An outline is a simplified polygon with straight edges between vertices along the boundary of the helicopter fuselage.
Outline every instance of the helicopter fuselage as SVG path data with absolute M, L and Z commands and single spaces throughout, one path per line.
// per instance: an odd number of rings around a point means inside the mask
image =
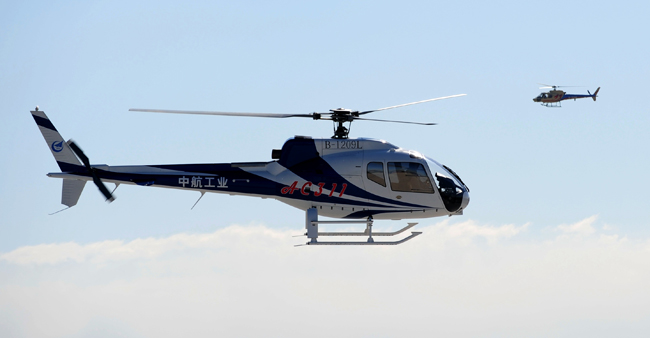
M 92 165 L 92 170 L 102 181 L 120 184 L 129 184 L 195 191 L 249 196 L 275 199 L 302 210 L 317 208 L 319 214 L 327 217 L 359 219 L 371 216 L 376 219 L 410 219 L 462 214 L 469 202 L 469 190 L 459 177 L 450 169 L 414 151 L 405 150 L 381 140 L 367 139 L 315 139 L 297 136 L 286 141 L 282 149 L 273 151 L 274 160 L 265 162 L 124 166 Z M 66 180 L 93 181 L 90 171 L 81 165 L 58 162 L 63 172 L 47 175 Z M 64 141 L 57 146 L 68 147 Z

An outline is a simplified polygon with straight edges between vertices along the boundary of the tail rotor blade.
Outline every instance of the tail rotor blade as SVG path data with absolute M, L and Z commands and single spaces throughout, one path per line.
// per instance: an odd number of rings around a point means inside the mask
M 114 201 L 114 197 L 104 184 L 96 173 L 96 169 L 91 167 L 88 157 L 84 153 L 79 146 L 76 145 L 73 141 L 69 141 L 68 144 L 73 151 L 82 162 L 92 176 L 94 184 L 95 184 L 106 199 L 106 201 L 110 203 L 110 202 Z
M 77 156 L 83 163 L 86 168 L 90 169 L 90 166 L 89 159 L 83 152 L 80 147 L 77 146 L 73 141 L 69 141 L 68 144 L 73 151 Z
M 100 191 L 104 196 L 106 199 L 106 201 L 110 203 L 110 202 L 114 201 L 114 197 L 101 180 L 96 174 L 94 169 L 91 172 L 93 179 L 93 181 Z

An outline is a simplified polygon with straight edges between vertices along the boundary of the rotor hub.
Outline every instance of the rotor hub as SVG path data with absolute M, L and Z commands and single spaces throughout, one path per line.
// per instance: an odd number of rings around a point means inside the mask
M 359 111 L 353 111 L 350 109 L 338 108 L 336 109 L 330 109 L 331 115 L 331 119 L 334 123 L 334 134 L 331 138 L 340 139 L 348 139 L 349 129 L 342 125 L 346 122 L 349 122 L 349 127 L 354 119 L 359 116 Z

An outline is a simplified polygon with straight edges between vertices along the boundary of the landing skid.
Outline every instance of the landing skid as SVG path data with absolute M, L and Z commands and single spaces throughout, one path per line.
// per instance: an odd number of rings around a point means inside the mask
M 421 232 L 411 232 L 411 235 L 399 241 L 385 241 L 375 242 L 372 236 L 393 236 L 401 233 L 413 227 L 419 223 L 410 223 L 402 229 L 392 232 L 372 232 L 373 221 L 371 217 L 364 221 L 318 221 L 318 216 L 317 209 L 312 208 L 307 210 L 306 215 L 306 225 L 307 232 L 305 235 L 311 240 L 305 245 L 397 245 L 405 242 L 423 233 Z M 318 232 L 318 224 L 366 224 L 366 229 L 362 232 Z M 340 241 L 320 242 L 317 240 L 319 236 L 368 236 L 367 242 L 351 241 Z
M 421 232 L 412 232 L 411 235 L 401 240 L 397 241 L 367 242 L 355 242 L 351 241 L 349 242 L 345 241 L 329 242 L 309 242 L 305 245 L 396 245 L 401 244 L 423 233 Z
M 557 101 L 559 102 L 550 102 L 542 103 L 542 105 L 548 107 L 561 108 L 561 101 Z

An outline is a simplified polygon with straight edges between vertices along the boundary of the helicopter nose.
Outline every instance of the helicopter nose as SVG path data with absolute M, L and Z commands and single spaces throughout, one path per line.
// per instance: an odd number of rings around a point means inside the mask
M 469 203 L 470 199 L 468 191 L 465 190 L 463 194 L 461 205 L 461 206 L 460 210 L 464 210 L 467 206 Z

